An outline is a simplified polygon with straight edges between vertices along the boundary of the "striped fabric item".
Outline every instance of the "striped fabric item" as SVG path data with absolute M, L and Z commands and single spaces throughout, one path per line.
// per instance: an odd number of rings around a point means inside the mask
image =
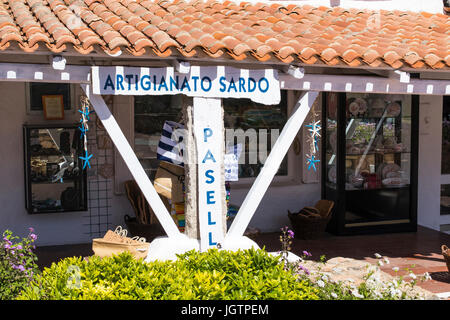
M 165 121 L 162 131 L 161 137 L 158 145 L 157 152 L 157 159 L 173 163 L 184 167 L 184 162 L 183 157 L 185 145 L 183 139 L 184 126 L 183 125 L 173 121 Z

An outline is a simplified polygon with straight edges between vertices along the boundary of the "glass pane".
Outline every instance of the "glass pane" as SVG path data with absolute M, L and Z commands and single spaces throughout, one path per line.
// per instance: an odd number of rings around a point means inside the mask
M 63 95 L 64 110 L 71 110 L 70 88 L 70 84 L 56 83 L 30 83 L 30 110 L 43 110 L 42 99 L 42 95 Z
M 327 95 L 326 132 L 326 152 L 327 178 L 326 176 L 327 186 L 335 189 L 337 180 L 336 171 L 337 160 L 336 156 L 337 152 L 337 121 L 338 99 L 338 93 L 330 93 Z
M 177 95 L 165 95 L 161 96 L 135 96 L 134 110 L 135 132 L 135 137 L 134 141 L 136 154 L 144 169 L 153 181 L 159 162 L 157 159 L 157 149 L 164 123 L 166 120 L 171 121 L 180 122 L 182 118 L 181 103 L 181 96 Z
M 80 132 L 74 128 L 47 128 L 37 129 L 38 128 L 29 130 L 29 141 L 28 146 L 30 154 L 30 166 L 31 198 L 32 212 L 48 212 L 85 210 L 84 182 L 85 176 L 84 171 L 80 169 L 80 160 L 82 140 L 80 138 Z
M 450 214 L 450 184 L 445 184 L 447 185 L 441 185 L 441 194 L 440 211 L 441 215 L 443 215 Z
M 441 170 L 442 174 L 450 174 L 450 96 L 444 96 L 443 111 L 442 137 L 442 161 Z
M 409 216 L 410 181 L 411 165 L 411 106 L 410 97 L 404 96 L 365 94 L 348 94 L 346 104 L 345 176 L 346 200 L 346 223 L 375 223 L 379 221 L 400 219 L 407 220 Z
M 279 105 L 265 105 L 256 103 L 248 99 L 233 99 L 231 98 L 222 100 L 224 111 L 224 122 L 228 137 L 226 142 L 228 146 L 240 143 L 243 145 L 241 155 L 239 161 L 239 178 L 257 177 L 271 149 L 287 120 L 287 96 L 286 91 L 282 91 L 281 100 Z M 288 174 L 287 156 L 282 162 L 277 173 L 278 176 L 284 176 Z

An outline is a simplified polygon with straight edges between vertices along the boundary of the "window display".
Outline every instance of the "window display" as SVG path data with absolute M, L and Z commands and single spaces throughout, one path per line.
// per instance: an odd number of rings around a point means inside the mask
M 412 212 L 415 207 L 415 187 L 411 185 L 416 178 L 417 157 L 412 156 L 417 150 L 416 142 L 413 138 L 417 125 L 413 123 L 413 109 L 411 96 L 401 95 L 357 94 L 343 94 L 331 93 L 326 96 L 326 140 L 325 157 L 326 161 L 325 176 L 325 196 L 340 198 L 341 207 L 340 211 L 342 228 L 360 227 L 393 224 L 412 224 Z
M 287 92 L 282 91 L 280 104 L 271 106 L 255 103 L 248 99 L 222 99 L 224 111 L 224 118 L 225 128 L 234 130 L 241 129 L 245 135 L 241 154 L 238 172 L 239 178 L 247 178 L 256 177 L 263 165 L 260 157 L 267 156 L 277 136 L 274 130 L 279 134 L 287 120 Z M 154 179 L 159 163 L 157 156 L 158 145 L 165 121 L 172 121 L 180 123 L 182 118 L 181 103 L 181 96 L 174 96 L 165 95 L 161 96 L 135 96 L 134 110 L 135 130 L 135 153 L 152 181 Z M 287 157 L 285 157 L 276 175 L 287 175 Z M 262 137 L 267 141 L 267 149 L 259 149 Z M 239 138 L 229 143 L 228 149 L 240 143 Z
M 43 213 L 69 211 L 80 211 L 87 210 L 86 181 L 86 171 L 82 169 L 82 163 L 79 157 L 83 155 L 83 141 L 81 137 L 81 132 L 77 129 L 78 125 L 44 126 L 34 126 L 24 125 L 26 178 L 26 207 L 29 213 Z

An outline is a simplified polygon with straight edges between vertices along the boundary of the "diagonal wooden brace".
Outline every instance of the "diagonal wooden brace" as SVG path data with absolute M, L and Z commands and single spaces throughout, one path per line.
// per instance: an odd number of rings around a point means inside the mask
M 89 84 L 80 84 L 89 99 L 97 115 L 101 121 L 109 135 L 115 146 L 121 155 L 124 161 L 142 192 L 168 236 L 171 237 L 178 237 L 182 236 L 171 216 L 141 165 L 132 148 L 128 142 L 101 95 L 93 94 Z
M 309 91 L 303 93 L 296 105 L 292 114 L 283 129 L 280 135 L 274 145 L 263 167 L 248 193 L 225 238 L 235 238 L 243 236 L 244 233 L 256 210 L 275 175 L 278 170 L 280 165 L 288 150 L 296 136 L 312 106 L 319 93 Z

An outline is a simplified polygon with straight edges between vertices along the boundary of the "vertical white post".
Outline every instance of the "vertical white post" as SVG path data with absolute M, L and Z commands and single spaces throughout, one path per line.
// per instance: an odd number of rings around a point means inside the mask
M 264 195 L 279 168 L 282 161 L 304 121 L 319 93 L 309 91 L 302 94 L 294 109 L 293 113 L 285 125 L 281 133 L 269 154 L 263 167 L 248 193 L 225 238 L 241 237 L 244 233 L 248 225 Z
M 200 234 L 200 245 L 201 251 L 205 251 L 210 248 L 213 248 L 222 243 L 224 238 L 223 217 L 225 211 L 223 198 L 225 185 L 223 161 L 224 157 L 223 151 L 224 147 L 224 133 L 223 116 L 221 108 L 221 99 L 213 98 L 206 98 L 194 97 L 193 120 L 193 126 L 197 150 L 197 164 L 198 177 L 197 181 L 198 189 L 198 211 Z
M 81 86 L 89 99 L 98 117 L 101 121 L 124 161 L 142 192 L 158 219 L 165 231 L 169 237 L 176 237 L 181 235 L 175 223 L 171 217 L 165 206 L 136 156 L 134 151 L 123 134 L 118 124 L 111 113 L 108 107 L 101 96 L 92 93 L 90 85 L 82 84 Z

